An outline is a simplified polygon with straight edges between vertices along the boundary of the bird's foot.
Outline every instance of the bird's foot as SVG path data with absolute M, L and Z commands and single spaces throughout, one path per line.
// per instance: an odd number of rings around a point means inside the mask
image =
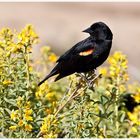
M 86 81 L 85 82 L 89 89 L 91 87 L 90 80 L 89 76 L 88 76 L 84 73 L 76 73 L 76 75 L 80 77 L 82 81 Z
M 84 79 L 87 83 L 88 81 L 88 80 L 85 75 L 84 73 L 76 73 L 77 76 L 81 77 L 81 79 Z
M 92 71 L 85 73 L 76 73 L 76 75 L 80 77 L 82 81 L 83 79 L 88 87 L 89 88 L 91 88 L 97 79 L 102 77 L 102 75 L 100 74 L 97 75 L 95 72 L 95 70 L 92 70 Z

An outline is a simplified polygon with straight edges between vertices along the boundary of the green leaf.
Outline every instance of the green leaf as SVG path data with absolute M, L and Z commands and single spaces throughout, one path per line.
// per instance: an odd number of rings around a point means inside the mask
M 107 113 L 107 117 L 108 117 L 115 111 L 111 111 L 108 115 Z
M 126 117 L 125 113 L 122 113 L 120 116 L 120 122 L 124 122 L 125 117 Z
M 12 111 L 7 108 L 4 108 L 4 109 L 9 115 L 10 117 L 11 112 Z
M 8 99 L 5 97 L 4 96 L 4 101 L 14 106 L 16 106 L 16 100 L 12 99 Z

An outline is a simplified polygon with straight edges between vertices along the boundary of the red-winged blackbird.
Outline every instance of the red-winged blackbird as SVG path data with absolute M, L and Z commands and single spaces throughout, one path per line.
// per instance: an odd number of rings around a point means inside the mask
M 90 27 L 83 31 L 84 32 L 88 33 L 91 35 L 89 37 L 83 40 L 75 45 L 61 56 L 59 58 L 57 61 L 58 64 L 54 67 L 52 71 L 46 76 L 44 80 L 43 80 L 37 85 L 41 85 L 44 81 L 53 76 L 57 74 L 60 74 L 56 77 L 55 81 L 56 81 L 64 77 L 74 73 L 77 72 L 77 73 L 86 72 L 96 69 L 96 67 L 100 66 L 107 58 L 109 54 L 112 45 L 112 41 L 113 35 L 111 31 L 107 25 L 105 23 L 101 22 L 99 22 L 92 24 Z

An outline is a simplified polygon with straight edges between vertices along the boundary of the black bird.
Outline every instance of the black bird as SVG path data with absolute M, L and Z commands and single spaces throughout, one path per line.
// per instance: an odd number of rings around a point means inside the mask
M 105 23 L 101 22 L 97 22 L 93 24 L 90 27 L 83 31 L 84 32 L 88 33 L 91 35 L 89 37 L 83 40 L 75 45 L 61 56 L 59 58 L 56 65 L 50 73 L 50 74 L 47 75 L 44 80 L 43 80 L 37 85 L 41 85 L 44 81 L 53 76 L 57 74 L 59 74 L 58 75 L 55 80 L 56 81 L 64 77 L 72 74 L 76 72 L 79 73 L 83 72 L 87 72 L 95 69 L 99 66 L 106 60 L 108 56 L 112 45 L 112 41 L 113 35 L 111 31 L 107 25 Z
M 140 104 L 140 103 L 137 103 L 134 98 L 133 95 L 135 94 L 131 93 L 126 93 L 122 95 L 121 98 L 121 103 L 119 107 L 119 109 L 120 111 L 123 107 L 127 109 L 128 111 L 133 112 L 135 107 L 139 106 Z

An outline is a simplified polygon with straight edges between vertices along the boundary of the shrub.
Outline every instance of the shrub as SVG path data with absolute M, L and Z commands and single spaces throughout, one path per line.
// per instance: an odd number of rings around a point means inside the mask
M 38 137 L 51 138 L 63 137 L 68 138 L 83 138 L 87 137 L 89 138 L 94 137 L 101 138 L 126 137 L 140 137 L 139 133 L 140 129 L 140 119 L 139 115 L 140 111 L 140 84 L 128 84 L 129 76 L 127 72 L 127 59 L 125 55 L 120 52 L 116 52 L 108 58 L 108 67 L 99 67 L 99 74 L 95 74 L 94 71 L 83 74 L 74 74 L 57 82 L 52 82 L 53 78 L 50 79 L 44 83 L 39 87 L 37 85 L 40 79 L 54 66 L 57 56 L 51 51 L 50 47 L 46 46 L 41 48 L 41 57 L 36 61 L 32 59 L 32 48 L 34 44 L 38 43 L 39 39 L 32 25 L 27 25 L 21 32 L 11 31 L 11 29 L 7 28 L 2 29 L 0 33 L 0 125 L 1 137 L 26 138 L 34 138 Z M 133 111 L 129 111 L 125 106 L 125 102 L 121 101 L 126 94 L 131 93 L 134 100 L 138 105 L 135 106 Z M 39 67 L 41 72 L 42 73 L 37 72 Z

